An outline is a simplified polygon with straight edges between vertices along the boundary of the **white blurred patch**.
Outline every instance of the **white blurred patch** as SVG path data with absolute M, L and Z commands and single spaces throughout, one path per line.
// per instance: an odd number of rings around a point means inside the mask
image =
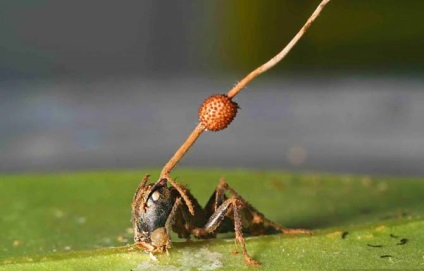
M 146 261 L 141 263 L 134 269 L 131 271 L 152 270 L 170 271 L 191 270 L 198 270 L 202 271 L 211 270 L 215 270 L 223 267 L 223 265 L 220 259 L 221 259 L 223 255 L 217 252 L 213 252 L 206 248 L 202 248 L 200 249 L 184 249 L 181 256 L 177 258 L 177 262 L 173 265 L 161 265 L 159 260 L 158 262 L 152 261 Z

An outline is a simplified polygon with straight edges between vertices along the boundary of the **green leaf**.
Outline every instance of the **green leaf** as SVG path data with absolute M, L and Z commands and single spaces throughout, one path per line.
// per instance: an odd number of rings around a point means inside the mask
M 285 236 L 281 234 L 247 238 L 247 248 L 252 257 L 261 262 L 263 270 L 287 269 L 292 270 L 306 269 L 323 270 L 346 269 L 424 269 L 424 180 L 413 178 L 362 177 L 345 175 L 302 174 L 294 173 L 233 170 L 178 170 L 173 175 L 181 182 L 186 184 L 201 203 L 205 203 L 222 177 L 246 199 L 269 218 L 286 227 L 314 229 L 314 236 Z M 49 174 L 0 175 L 0 270 L 179 270 L 250 269 L 244 262 L 239 248 L 235 247 L 232 235 L 222 235 L 218 239 L 187 242 L 174 237 L 170 255 L 158 255 L 159 262 L 152 261 L 148 255 L 133 247 L 130 217 L 130 205 L 134 191 L 142 177 L 149 172 L 158 175 L 158 170 L 144 171 L 120 171 Z

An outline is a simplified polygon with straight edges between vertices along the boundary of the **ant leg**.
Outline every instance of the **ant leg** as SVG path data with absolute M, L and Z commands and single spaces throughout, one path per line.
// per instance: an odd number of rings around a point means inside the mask
M 184 186 L 179 184 L 169 176 L 164 176 L 179 193 L 184 200 L 186 205 L 187 206 L 190 213 L 190 214 L 194 216 L 195 211 L 194 210 L 194 205 L 191 198 L 190 199 L 190 194 L 188 190 Z
M 243 206 L 238 206 L 237 201 L 234 205 L 233 209 L 234 219 L 234 223 L 236 239 L 238 241 L 242 248 L 243 254 L 245 258 L 246 263 L 253 266 L 258 266 L 259 264 L 257 261 L 253 260 L 247 252 L 245 241 L 243 237 L 242 228 L 241 216 L 239 212 L 242 207 Z
M 283 233 L 289 235 L 306 234 L 310 235 L 313 233 L 309 230 L 305 229 L 291 229 L 285 228 L 274 222 L 266 218 L 262 213 L 258 211 L 250 204 L 243 198 L 221 178 L 218 186 L 217 191 L 228 191 L 232 197 L 237 197 L 243 202 L 246 207 L 244 210 L 250 214 L 251 218 L 251 223 L 249 227 L 249 232 L 253 235 L 260 235 L 265 234 L 270 227 Z
M 205 208 L 205 214 L 210 217 L 203 227 L 194 229 L 190 232 L 197 238 L 208 238 L 215 237 L 217 233 L 221 233 L 234 230 L 237 243 L 241 245 L 246 262 L 251 265 L 259 265 L 256 261 L 251 258 L 247 252 L 243 235 L 243 229 L 253 235 L 260 235 L 268 233 L 272 230 L 276 230 L 288 234 L 310 233 L 310 231 L 301 229 L 286 229 L 274 222 L 266 218 L 263 214 L 258 211 L 243 198 L 222 179 L 221 179 L 214 193 L 211 197 Z M 231 222 L 232 226 L 228 227 Z M 225 194 L 228 193 L 229 198 Z
M 260 264 L 251 258 L 247 251 L 244 238 L 243 239 L 242 227 L 241 210 L 245 208 L 244 202 L 238 198 L 234 197 L 235 198 L 226 199 L 216 210 L 209 219 L 203 228 L 197 228 L 192 230 L 193 235 L 198 238 L 209 238 L 215 236 L 218 228 L 227 216 L 232 213 L 233 215 L 235 236 L 236 240 L 241 246 L 246 263 L 253 266 L 257 266 Z
M 170 220 L 166 222 L 167 227 L 177 233 L 179 238 L 185 238 L 186 240 L 190 240 L 190 236 L 193 229 L 201 227 L 206 223 L 208 217 L 205 215 L 204 211 L 201 207 L 197 201 L 187 189 L 187 195 L 190 200 L 195 211 L 195 215 L 191 214 L 186 200 L 180 195 L 176 198 L 176 201 L 170 214 Z M 170 232 L 170 230 L 167 231 Z
M 142 207 L 144 208 L 143 200 L 142 198 L 143 194 L 143 190 L 146 186 L 146 184 L 148 180 L 150 175 L 145 175 L 141 182 L 137 188 L 133 198 L 133 201 L 131 206 L 134 213 L 138 213 L 138 208 Z
M 165 227 L 168 241 L 168 243 L 166 247 L 167 248 L 166 251 L 168 255 L 168 249 L 171 248 L 171 238 L 170 234 L 172 226 L 175 224 L 175 219 L 177 211 L 182 203 L 181 200 L 181 198 L 177 198 L 166 221 L 165 223 Z

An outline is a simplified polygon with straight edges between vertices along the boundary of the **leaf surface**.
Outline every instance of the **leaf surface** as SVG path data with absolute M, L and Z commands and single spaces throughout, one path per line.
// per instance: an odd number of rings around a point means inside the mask
M 180 182 L 187 184 L 202 205 L 206 202 L 216 186 L 220 177 L 225 177 L 228 183 L 255 207 L 270 219 L 286 227 L 311 229 L 315 232 L 314 236 L 284 236 L 280 234 L 247 238 L 247 247 L 250 254 L 263 264 L 261 270 L 344 269 L 396 269 L 424 269 L 424 180 L 413 178 L 399 178 L 297 173 L 232 170 L 178 170 L 173 175 Z M 175 238 L 169 255 L 159 255 L 156 263 L 147 255 L 133 247 L 130 217 L 130 205 L 134 191 L 142 177 L 147 173 L 158 174 L 158 170 L 140 171 L 116 171 L 46 174 L 0 175 L 0 270 L 179 270 L 250 269 L 245 264 L 239 249 L 235 247 L 232 235 L 221 235 L 218 239 L 187 242 Z

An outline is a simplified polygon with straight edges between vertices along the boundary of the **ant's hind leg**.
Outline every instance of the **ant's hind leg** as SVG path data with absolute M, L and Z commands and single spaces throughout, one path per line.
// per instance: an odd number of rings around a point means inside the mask
M 231 196 L 231 197 L 238 198 L 242 203 L 246 207 L 242 209 L 242 213 L 245 217 L 249 217 L 250 222 L 248 227 L 250 234 L 255 235 L 262 235 L 268 233 L 270 228 L 274 229 L 288 235 L 292 235 L 303 234 L 311 235 L 313 233 L 309 230 L 305 229 L 291 229 L 285 228 L 278 224 L 266 218 L 262 213 L 257 210 L 242 197 L 231 187 L 228 184 L 223 178 L 221 178 L 216 191 L 217 196 L 215 197 L 218 199 L 224 197 L 227 190 Z

